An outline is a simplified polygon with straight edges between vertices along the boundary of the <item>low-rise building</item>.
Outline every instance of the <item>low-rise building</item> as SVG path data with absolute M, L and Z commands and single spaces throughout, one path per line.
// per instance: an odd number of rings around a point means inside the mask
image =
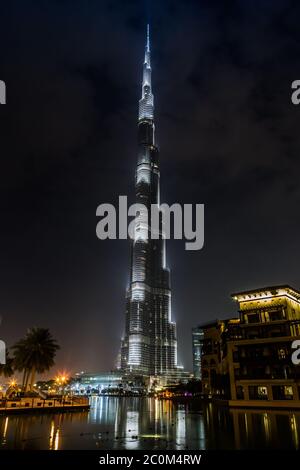
M 239 308 L 241 339 L 237 341 L 229 341 L 228 346 L 228 359 L 231 391 L 230 396 L 232 404 L 239 404 L 240 399 L 250 404 L 254 401 L 257 406 L 264 406 L 272 403 L 273 406 L 300 406 L 299 398 L 300 386 L 300 366 L 293 364 L 291 357 L 293 352 L 292 347 L 293 341 L 300 339 L 300 292 L 286 285 L 266 288 L 233 294 L 233 298 L 238 302 Z
M 240 337 L 239 326 L 239 319 L 235 318 L 223 320 L 217 320 L 200 325 L 203 332 L 203 342 L 201 360 L 202 380 L 202 393 L 206 396 L 212 396 L 227 397 L 229 392 L 229 378 L 227 356 L 227 341 L 231 338 L 235 339 Z
M 228 399 L 231 406 L 247 406 L 300 407 L 300 366 L 293 363 L 291 357 L 293 352 L 292 343 L 296 340 L 300 340 L 300 292 L 287 285 L 263 288 L 232 294 L 233 299 L 238 302 L 239 310 L 239 317 L 234 319 L 217 321 L 210 324 L 202 325 L 204 336 L 201 360 L 202 368 L 202 389 L 204 394 Z
M 122 382 L 122 374 L 117 371 L 109 371 L 111 372 L 94 373 L 96 374 L 80 372 L 82 373 L 76 373 L 74 384 L 73 383 L 72 389 L 78 393 L 98 393 L 103 391 L 101 390 L 112 389 L 116 389 L 121 386 Z

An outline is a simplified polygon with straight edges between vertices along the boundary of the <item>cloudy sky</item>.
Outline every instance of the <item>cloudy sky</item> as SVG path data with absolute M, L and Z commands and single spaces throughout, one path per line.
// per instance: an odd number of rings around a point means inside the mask
M 12 345 L 31 326 L 48 326 L 61 345 L 57 369 L 101 371 L 113 367 L 124 325 L 125 291 L 129 277 L 129 245 L 127 241 L 99 241 L 96 237 L 96 207 L 103 202 L 117 203 L 118 195 L 128 195 L 133 203 L 135 166 L 137 154 L 137 111 L 141 88 L 141 78 L 146 22 L 151 21 L 153 79 L 157 137 L 161 155 L 162 201 L 170 203 L 205 203 L 205 248 L 198 252 L 186 252 L 182 241 L 168 243 L 168 264 L 172 271 L 173 317 L 178 325 L 179 359 L 187 368 L 191 368 L 191 328 L 203 321 L 237 315 L 237 308 L 229 296 L 233 291 L 284 283 L 300 289 L 299 250 L 300 214 L 299 165 L 300 145 L 299 126 L 300 108 L 291 104 L 291 82 L 300 78 L 299 2 L 286 0 L 235 1 L 171 0 L 144 2 L 132 0 L 70 1 L 16 1 L 1 4 L 0 59 L 0 79 L 5 80 L 7 88 L 7 105 L 0 107 L 1 164 L 0 181 L 1 230 L 0 235 L 0 338 Z

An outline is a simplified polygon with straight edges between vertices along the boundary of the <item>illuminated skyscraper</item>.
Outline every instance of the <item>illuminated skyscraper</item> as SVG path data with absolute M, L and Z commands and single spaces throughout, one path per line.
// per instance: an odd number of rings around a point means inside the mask
M 132 242 L 130 284 L 126 296 L 126 310 L 125 333 L 122 341 L 121 354 L 121 367 L 123 371 L 151 375 L 163 375 L 177 368 L 177 352 L 176 325 L 171 319 L 171 303 L 170 274 L 166 264 L 165 240 L 160 237 L 156 240 L 151 238 L 151 222 L 147 225 L 142 220 L 142 213 L 141 218 L 136 225 L 134 238 Z M 160 205 L 160 184 L 159 153 L 155 143 L 154 106 L 154 98 L 152 93 L 151 76 L 149 26 L 148 26 L 143 69 L 142 96 L 139 102 L 138 137 L 138 155 L 135 190 L 136 196 L 136 203 L 141 203 L 147 207 L 149 214 L 151 204 Z

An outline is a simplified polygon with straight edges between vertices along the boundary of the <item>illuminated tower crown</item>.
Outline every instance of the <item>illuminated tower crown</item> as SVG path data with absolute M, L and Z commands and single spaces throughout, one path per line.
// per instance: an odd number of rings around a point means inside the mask
M 150 48 L 150 42 L 149 23 L 147 26 L 147 37 L 145 49 L 145 55 L 143 67 L 142 97 L 139 102 L 139 120 L 148 119 L 154 119 L 154 98 L 152 93 L 151 78 Z

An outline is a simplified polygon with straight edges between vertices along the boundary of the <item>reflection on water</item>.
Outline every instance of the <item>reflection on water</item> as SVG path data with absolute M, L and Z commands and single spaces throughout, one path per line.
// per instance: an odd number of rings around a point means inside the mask
M 91 401 L 91 412 L 80 412 L 37 415 L 22 415 L 0 416 L 0 449 L 48 449 L 52 450 L 69 449 L 179 449 L 235 449 L 268 448 L 299 449 L 300 411 L 228 409 L 194 401 L 182 404 L 148 398 L 93 397 Z

